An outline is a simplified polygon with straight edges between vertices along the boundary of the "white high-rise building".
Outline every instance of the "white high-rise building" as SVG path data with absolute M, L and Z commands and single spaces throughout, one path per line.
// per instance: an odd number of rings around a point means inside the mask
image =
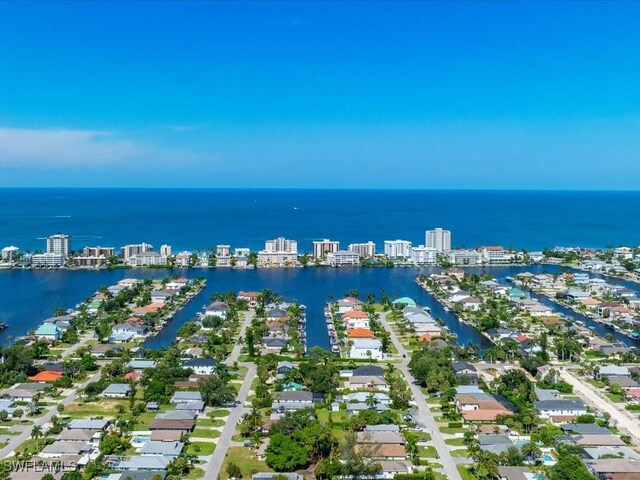
M 2 256 L 2 260 L 6 262 L 8 261 L 9 262 L 13 261 L 14 257 L 16 257 L 19 252 L 19 248 L 14 246 L 3 247 L 1 254 Z
M 417 265 L 436 265 L 437 261 L 437 255 L 438 253 L 436 249 L 430 247 L 426 247 L 423 245 L 411 248 L 411 261 Z
M 411 249 L 412 245 L 410 241 L 400 240 L 385 240 L 384 243 L 384 252 L 387 257 L 391 259 L 407 259 L 411 257 Z
M 50 236 L 47 239 L 47 253 L 53 253 L 59 255 L 61 255 L 65 257 L 69 255 L 70 249 L 70 236 L 65 234 L 58 233 Z
M 373 241 L 369 241 L 365 243 L 353 243 L 348 246 L 348 250 L 358 254 L 360 258 L 371 258 L 375 256 L 376 250 L 376 245 Z
M 168 257 L 172 255 L 172 249 L 171 245 L 166 244 L 162 244 L 160 248 L 160 254 Z
M 332 241 L 328 239 L 325 239 L 321 241 L 313 241 L 313 258 L 320 260 L 324 259 L 330 253 L 334 253 L 339 251 L 339 241 Z
M 267 240 L 265 243 L 265 251 L 268 253 L 297 253 L 297 241 L 284 238 L 285 237 L 279 237 L 272 240 Z
M 147 244 L 143 242 L 142 244 L 131 244 L 121 247 L 121 254 L 125 262 L 128 262 L 130 258 L 134 255 L 153 251 L 153 247 L 151 244 Z
M 451 251 L 451 232 L 448 230 L 444 230 L 441 228 L 437 228 L 433 230 L 427 230 L 425 237 L 426 243 L 426 247 L 433 248 L 439 253 Z

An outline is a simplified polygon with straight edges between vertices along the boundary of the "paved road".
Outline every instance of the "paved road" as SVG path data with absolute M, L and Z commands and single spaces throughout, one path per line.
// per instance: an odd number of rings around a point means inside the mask
M 587 382 L 581 380 L 565 368 L 559 371 L 560 376 L 574 387 L 574 391 L 581 394 L 588 402 L 599 410 L 610 414 L 611 418 L 619 429 L 626 430 L 634 438 L 635 442 L 640 442 L 640 425 L 637 418 L 625 410 L 620 409 L 608 399 L 602 396 L 601 392 Z
M 243 406 L 249 393 L 252 381 L 256 375 L 257 369 L 254 363 L 242 363 L 241 366 L 246 366 L 248 370 L 238 394 L 237 399 L 240 403 L 239 406 L 233 407 L 219 438 L 214 452 L 206 468 L 203 478 L 208 479 L 217 479 L 228 449 L 231 444 L 233 435 L 235 431 L 236 426 L 240 420 L 244 410 Z
M 221 434 L 217 441 L 216 447 L 212 455 L 206 468 L 204 478 L 209 479 L 217 479 L 228 449 L 232 443 L 232 438 L 237 425 L 240 420 L 244 410 L 243 406 L 248 396 L 252 382 L 256 375 L 257 369 L 255 364 L 251 363 L 241 363 L 240 365 L 248 369 L 236 399 L 240 404 L 232 408 Z M 238 360 L 243 344 L 237 341 L 225 363 L 231 365 Z M 246 331 L 256 313 L 252 310 L 246 314 L 238 336 L 244 338 Z
M 58 414 L 57 406 L 53 406 L 41 417 L 37 418 L 34 422 L 33 426 L 29 426 L 26 430 L 18 435 L 12 437 L 9 443 L 4 448 L 0 449 L 0 459 L 3 459 L 10 455 L 14 450 L 31 437 L 31 431 L 34 426 L 42 426 L 48 422 L 50 422 L 53 416 Z M 89 383 L 97 380 L 100 378 L 101 372 L 99 371 L 82 384 L 74 389 L 74 391 L 58 403 L 62 403 L 65 407 L 71 404 L 78 396 L 78 390 L 84 388 Z
M 441 464 L 444 474 L 448 480 L 462 480 L 459 472 L 435 420 L 433 415 L 429 408 L 419 387 L 415 384 L 415 380 L 410 371 L 408 365 L 410 358 L 410 352 L 406 350 L 389 324 L 386 319 L 386 312 L 379 317 L 382 324 L 390 334 L 391 341 L 401 356 L 401 365 L 397 367 L 404 374 L 418 409 L 418 422 L 426 427 L 431 435 L 433 444 L 438 454 L 439 458 L 435 461 Z
M 238 360 L 241 350 L 243 346 L 243 343 L 237 341 L 232 350 L 229 356 L 225 362 L 227 365 L 231 365 Z M 252 310 L 248 311 L 242 324 L 239 333 L 239 338 L 244 338 L 246 334 L 246 330 L 251 323 L 255 315 L 255 311 Z

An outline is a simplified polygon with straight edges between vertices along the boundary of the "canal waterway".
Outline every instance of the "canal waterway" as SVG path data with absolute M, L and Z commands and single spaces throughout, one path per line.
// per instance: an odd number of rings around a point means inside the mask
M 147 347 L 156 348 L 168 345 L 175 340 L 177 330 L 186 322 L 196 316 L 209 301 L 210 296 L 217 291 L 261 290 L 267 288 L 282 295 L 287 301 L 297 301 L 307 306 L 307 332 L 308 346 L 330 347 L 323 314 L 324 306 L 328 300 L 339 297 L 352 290 L 358 290 L 362 299 L 368 293 L 374 293 L 379 297 L 383 291 L 392 298 L 399 296 L 411 296 L 418 304 L 430 308 L 434 317 L 441 319 L 448 328 L 457 335 L 459 344 L 474 343 L 483 349 L 489 346 L 488 340 L 472 327 L 460 322 L 452 312 L 448 312 L 431 296 L 415 283 L 416 275 L 440 271 L 434 268 L 309 268 L 294 269 L 235 270 L 213 269 L 168 270 L 140 269 L 85 271 L 60 271 L 13 270 L 0 272 L 0 319 L 9 326 L 0 336 L 0 343 L 7 344 L 11 337 L 19 336 L 36 327 L 46 318 L 53 315 L 56 307 L 70 308 L 84 300 L 103 285 L 110 285 L 126 277 L 145 278 L 161 278 L 176 273 L 191 278 L 202 276 L 207 280 L 207 287 L 178 313 L 159 334 L 148 340 Z M 466 269 L 472 273 L 487 273 L 504 283 L 508 277 L 524 271 L 558 273 L 567 270 L 557 266 L 536 265 L 523 267 L 513 266 Z M 592 326 L 602 335 L 612 332 L 617 339 L 629 345 L 636 345 L 634 341 L 590 319 L 581 316 L 543 298 L 542 302 L 547 302 L 559 312 L 583 321 L 588 326 Z M 638 292 L 639 286 L 628 282 L 619 282 Z

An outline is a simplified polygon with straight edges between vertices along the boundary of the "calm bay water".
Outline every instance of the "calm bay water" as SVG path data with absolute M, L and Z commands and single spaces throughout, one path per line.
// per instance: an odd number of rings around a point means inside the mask
M 23 250 L 43 250 L 45 236 L 59 231 L 72 235 L 72 249 L 80 249 L 86 245 L 120 246 L 127 243 L 149 242 L 157 247 L 164 242 L 173 245 L 174 251 L 204 249 L 222 243 L 260 249 L 266 239 L 281 235 L 298 240 L 300 252 L 310 251 L 314 239 L 329 238 L 341 241 L 344 248 L 350 242 L 375 241 L 381 251 L 383 240 L 400 238 L 424 244 L 424 229 L 439 226 L 451 229 L 453 247 L 498 244 L 533 250 L 560 245 L 600 247 L 623 244 L 637 245 L 640 228 L 640 192 L 569 192 L 292 190 L 6 189 L 0 189 L 0 245 L 17 245 Z M 429 308 L 459 335 L 459 342 L 486 345 L 486 340 L 473 329 L 459 323 L 414 284 L 417 269 L 309 269 L 250 271 L 190 270 L 185 273 L 192 277 L 202 275 L 208 279 L 208 288 L 189 305 L 149 344 L 157 347 L 172 341 L 179 326 L 196 314 L 214 291 L 271 289 L 307 305 L 309 310 L 308 344 L 328 347 L 328 340 L 321 310 L 329 295 L 337 297 L 354 288 L 364 294 L 368 292 L 408 295 Z M 0 342 L 6 343 L 7 336 L 18 336 L 35 327 L 58 307 L 70 308 L 83 300 L 102 285 L 109 285 L 127 276 L 165 276 L 166 270 L 116 270 L 112 271 L 0 271 L 0 318 L 11 327 L 0 334 Z M 522 270 L 511 268 L 489 269 L 492 275 L 502 278 Z
M 427 268 L 357 269 L 309 268 L 302 269 L 242 270 L 204 269 L 181 270 L 177 272 L 192 278 L 201 276 L 207 279 L 207 288 L 180 312 L 158 335 L 147 342 L 147 346 L 154 348 L 167 345 L 173 341 L 180 326 L 200 312 L 215 291 L 261 290 L 267 288 L 279 293 L 287 300 L 301 302 L 308 307 L 307 331 L 309 347 L 317 345 L 327 349 L 329 345 L 323 313 L 324 304 L 331 298 L 337 298 L 354 289 L 358 289 L 362 297 L 371 292 L 379 296 L 383 290 L 391 297 L 406 296 L 414 298 L 418 303 L 431 309 L 434 316 L 443 320 L 450 329 L 458 334 L 458 341 L 462 344 L 472 342 L 483 347 L 489 346 L 487 340 L 473 328 L 459 322 L 452 313 L 446 311 L 429 295 L 416 285 L 415 278 L 419 273 L 429 273 L 436 270 Z M 0 343 L 6 343 L 8 336 L 18 336 L 37 326 L 46 318 L 52 315 L 56 307 L 70 308 L 85 299 L 102 285 L 109 285 L 127 277 L 148 277 L 161 278 L 175 272 L 155 269 L 132 269 L 127 270 L 75 271 L 40 271 L 20 270 L 0 272 L 0 317 L 11 327 L 0 334 Z M 524 270 L 558 272 L 562 270 L 557 266 L 533 266 L 529 267 L 497 267 L 484 270 L 477 268 L 468 271 L 478 273 L 486 272 L 504 282 L 506 278 Z M 594 324 L 602 336 L 610 331 L 598 324 Z M 631 343 L 628 338 L 616 333 L 619 340 Z M 628 284 L 637 291 L 638 285 Z

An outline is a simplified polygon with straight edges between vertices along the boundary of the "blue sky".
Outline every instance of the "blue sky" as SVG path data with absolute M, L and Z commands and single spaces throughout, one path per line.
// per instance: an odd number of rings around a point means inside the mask
M 0 2 L 0 186 L 118 186 L 388 188 L 638 189 L 640 172 L 640 3 L 414 2 L 331 2 L 111 3 Z

